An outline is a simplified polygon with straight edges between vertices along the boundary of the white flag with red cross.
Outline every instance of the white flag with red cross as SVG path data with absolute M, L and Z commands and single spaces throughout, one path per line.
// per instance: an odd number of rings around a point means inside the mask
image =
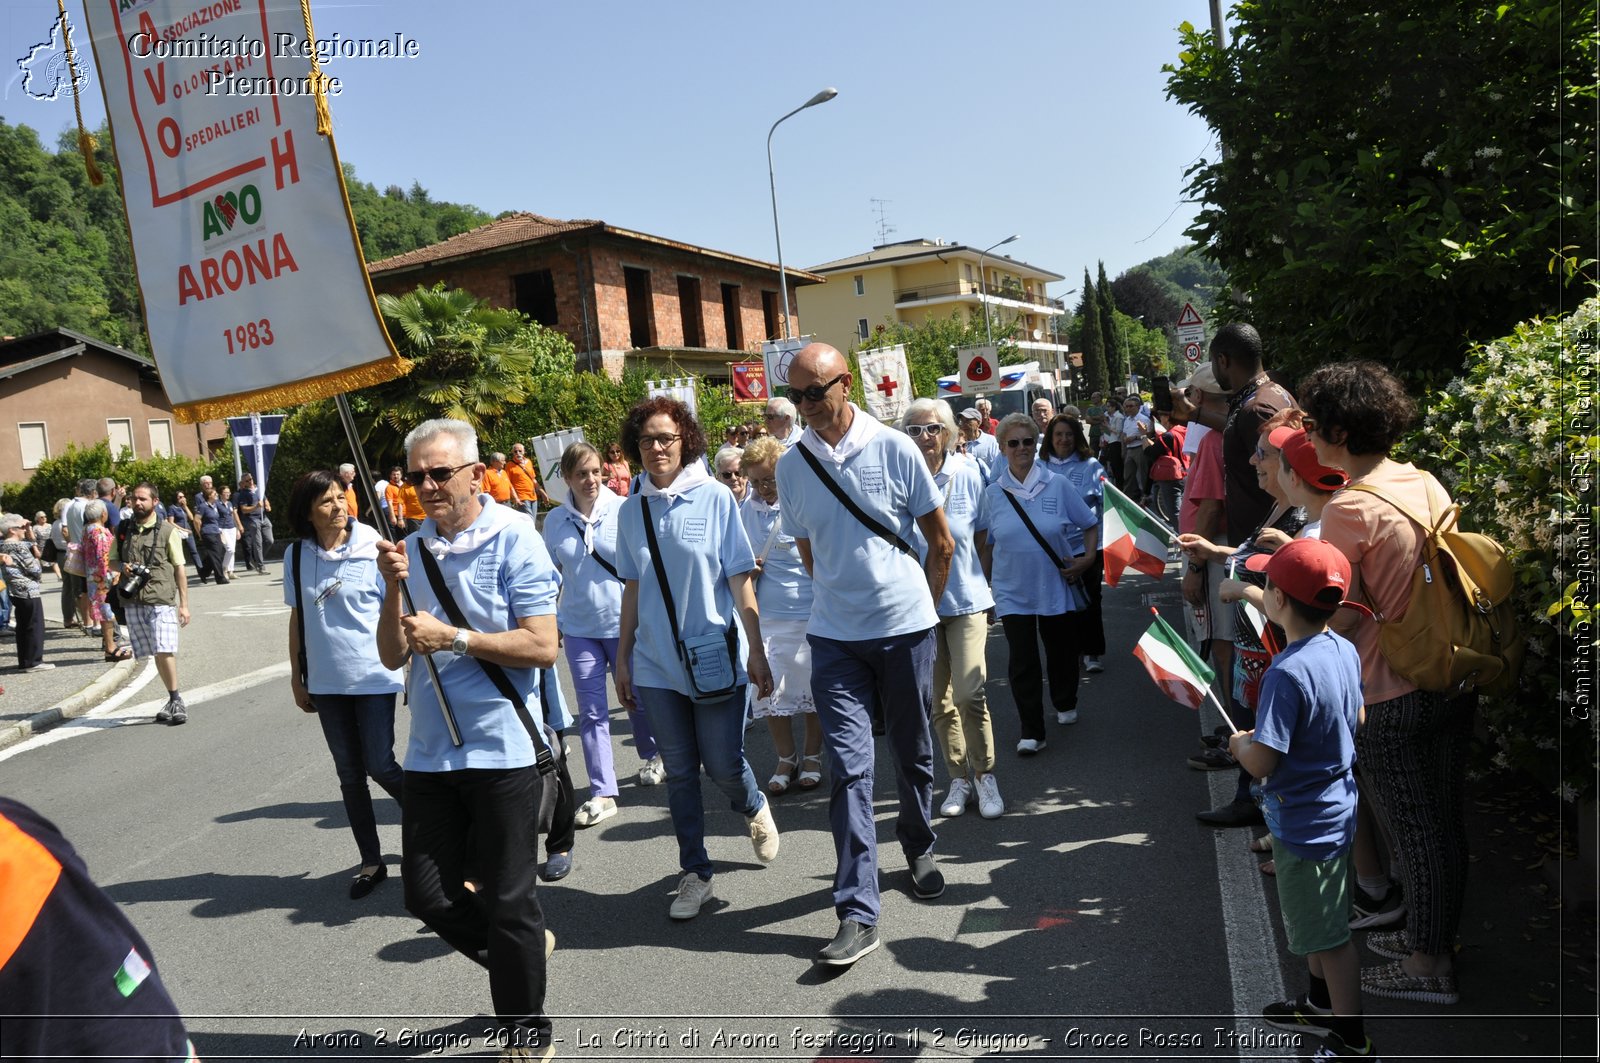
M 868 412 L 881 421 L 890 422 L 899 420 L 914 397 L 912 384 L 904 344 L 891 347 L 857 352 L 857 357 Z

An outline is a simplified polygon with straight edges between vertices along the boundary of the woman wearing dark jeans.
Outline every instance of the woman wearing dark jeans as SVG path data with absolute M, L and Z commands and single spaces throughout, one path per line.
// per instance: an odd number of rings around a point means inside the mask
M 302 476 L 291 492 L 289 523 L 300 540 L 286 552 L 284 572 L 285 603 L 291 608 L 289 635 L 293 695 L 299 708 L 318 717 L 339 778 L 342 798 L 362 863 L 349 889 L 352 900 L 364 897 L 387 877 L 368 782 L 369 777 L 399 802 L 404 778 L 393 752 L 395 695 L 403 686 L 399 671 L 385 668 L 379 660 L 375 633 L 386 587 L 376 568 L 378 532 L 347 517 L 344 487 L 334 473 L 315 470 Z M 305 668 L 299 667 L 303 649 Z
M 1098 519 L 1103 515 L 1103 482 L 1107 471 L 1094 456 L 1081 420 L 1064 413 L 1058 415 L 1049 423 L 1040 453 L 1048 470 L 1069 480 L 1079 497 Z M 1102 616 L 1103 568 L 1103 551 L 1096 549 L 1094 563 L 1084 574 L 1082 581 L 1088 600 L 1088 608 L 1073 614 L 1076 624 L 1076 640 L 1086 673 L 1093 674 L 1103 671 L 1102 657 L 1106 652 L 1106 641 Z M 1083 550 L 1083 532 L 1075 527 L 1069 528 L 1069 541 L 1075 555 Z

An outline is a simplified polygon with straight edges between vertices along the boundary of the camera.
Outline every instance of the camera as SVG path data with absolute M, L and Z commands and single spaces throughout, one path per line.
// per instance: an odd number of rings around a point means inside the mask
M 150 569 L 145 565 L 129 562 L 124 565 L 123 574 L 118 583 L 119 593 L 126 598 L 136 597 L 148 582 L 151 575 Z

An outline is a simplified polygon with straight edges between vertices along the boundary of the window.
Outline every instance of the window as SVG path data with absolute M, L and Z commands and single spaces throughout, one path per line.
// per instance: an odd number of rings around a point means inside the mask
M 862 341 L 867 340 L 869 335 L 869 321 L 865 318 L 858 319 L 857 332 L 858 338 Z
M 107 419 L 108 438 L 113 461 L 122 460 L 123 451 L 127 450 L 130 456 L 135 456 L 131 419 L 123 418 Z
M 152 456 L 169 457 L 174 454 L 172 424 L 171 419 L 153 419 L 148 422 L 151 452 Z
M 653 302 L 651 296 L 650 270 L 632 267 L 623 267 L 631 343 L 634 348 L 654 347 Z
M 555 289 L 552 272 L 549 268 L 512 276 L 516 310 L 547 326 L 556 326 L 559 322 Z
M 701 284 L 699 278 L 680 275 L 677 279 L 683 339 L 683 345 L 687 347 L 705 347 L 701 301 Z
M 726 342 L 729 349 L 740 350 L 744 348 L 740 304 L 740 285 L 724 283 L 721 286 Z
M 855 275 L 853 279 L 854 284 L 855 296 L 864 296 L 864 277 L 861 275 Z
M 964 265 L 965 273 L 965 279 L 969 284 L 975 281 L 974 265 L 968 263 Z
M 780 321 L 779 296 L 777 292 L 765 290 L 761 292 L 766 339 L 776 339 L 780 337 L 782 327 Z
M 50 456 L 47 438 L 46 425 L 42 422 L 18 423 L 22 469 L 29 470 L 37 468 L 41 461 Z

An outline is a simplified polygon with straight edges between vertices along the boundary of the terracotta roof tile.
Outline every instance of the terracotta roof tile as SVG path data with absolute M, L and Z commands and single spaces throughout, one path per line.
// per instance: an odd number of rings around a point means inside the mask
M 532 242 L 557 235 L 604 226 L 603 222 L 589 219 L 563 220 L 549 218 L 528 212 L 518 212 L 454 236 L 440 242 L 397 255 L 369 264 L 368 273 L 376 273 L 429 263 L 461 256 L 486 252 Z

